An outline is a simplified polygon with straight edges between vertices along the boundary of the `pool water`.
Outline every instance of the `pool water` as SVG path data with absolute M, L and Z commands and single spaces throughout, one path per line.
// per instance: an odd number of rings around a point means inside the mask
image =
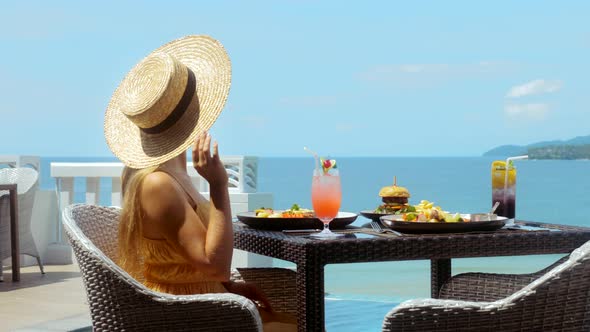
M 330 332 L 335 331 L 340 332 L 381 331 L 382 323 L 385 316 L 390 310 L 400 303 L 392 299 L 387 299 L 373 298 L 357 299 L 346 296 L 328 295 L 325 299 L 325 307 L 326 331 Z

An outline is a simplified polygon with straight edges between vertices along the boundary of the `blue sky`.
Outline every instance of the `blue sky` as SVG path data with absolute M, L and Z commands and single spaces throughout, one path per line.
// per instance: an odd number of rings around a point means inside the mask
M 189 34 L 208 34 L 220 40 L 229 52 L 233 67 L 232 87 L 226 108 L 212 130 L 224 155 L 304 156 L 303 145 L 332 156 L 475 156 L 499 144 L 526 144 L 541 140 L 564 139 L 590 134 L 590 96 L 588 92 L 590 69 L 590 2 L 586 1 L 292 1 L 107 1 L 85 2 L 47 1 L 0 1 L 0 117 L 2 125 L 0 154 L 31 154 L 45 156 L 111 156 L 103 136 L 103 113 L 116 86 L 133 65 L 164 42 Z

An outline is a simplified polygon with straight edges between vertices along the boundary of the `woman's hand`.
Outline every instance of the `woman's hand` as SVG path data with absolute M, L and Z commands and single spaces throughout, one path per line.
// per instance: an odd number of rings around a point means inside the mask
M 218 147 L 218 143 L 214 141 L 213 148 L 213 152 L 212 156 L 210 151 L 211 141 L 211 136 L 207 133 L 203 133 L 198 136 L 194 143 L 192 152 L 193 166 L 202 177 L 207 181 L 208 181 L 211 187 L 227 187 L 228 181 L 228 177 L 227 172 L 219 156 Z
M 231 281 L 229 282 L 224 282 L 223 285 L 229 292 L 243 296 L 259 303 L 261 306 L 263 308 L 270 312 L 273 312 L 270 302 L 264 293 L 255 284 L 247 282 L 235 282 Z

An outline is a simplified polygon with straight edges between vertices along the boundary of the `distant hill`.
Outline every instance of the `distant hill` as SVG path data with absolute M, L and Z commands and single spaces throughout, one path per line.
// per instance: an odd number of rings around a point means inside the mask
M 586 136 L 580 136 L 564 141 L 560 140 L 546 141 L 538 142 L 523 146 L 515 145 L 504 145 L 496 147 L 484 153 L 483 156 L 505 157 L 512 156 L 528 154 L 530 149 L 534 149 L 530 152 L 540 151 L 536 148 L 554 147 L 573 146 L 586 145 L 590 144 L 590 135 Z
M 570 145 L 556 145 L 540 147 L 530 148 L 528 149 L 528 153 L 529 158 L 534 159 L 552 159 L 567 160 L 586 159 L 590 159 L 590 144 L 586 144 L 578 145 L 568 144 Z

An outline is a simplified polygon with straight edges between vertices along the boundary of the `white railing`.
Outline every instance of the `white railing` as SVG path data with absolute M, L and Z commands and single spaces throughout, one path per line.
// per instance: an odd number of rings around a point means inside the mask
M 55 162 L 50 165 L 50 174 L 56 181 L 57 200 L 58 204 L 57 213 L 69 204 L 76 203 L 74 196 L 75 192 L 85 192 L 84 202 L 91 204 L 101 204 L 101 184 L 110 182 L 110 186 L 102 186 L 110 189 L 110 202 L 102 202 L 104 205 L 121 206 L 121 175 L 124 164 L 108 162 L 84 163 L 75 163 Z M 233 217 L 238 213 L 252 210 L 261 206 L 272 206 L 272 193 L 257 193 L 258 170 L 257 165 L 258 161 L 257 157 L 241 156 L 228 156 L 221 158 L 228 173 L 230 198 Z M 63 263 L 63 256 L 67 253 L 72 254 L 61 226 L 61 215 L 58 215 L 55 229 L 54 242 L 49 247 L 47 256 L 49 263 Z M 270 259 L 262 258 L 252 254 L 246 254 L 242 252 L 235 255 L 240 261 L 239 266 L 266 266 L 270 265 Z M 209 189 L 208 184 L 196 171 L 192 166 L 192 163 L 187 163 L 187 169 L 194 185 L 207 198 Z M 85 188 L 75 188 L 77 178 L 82 178 L 85 182 Z
M 121 206 L 121 174 L 124 167 L 122 163 L 109 163 L 105 162 L 89 163 L 74 163 L 54 162 L 50 167 L 51 177 L 55 178 L 59 194 L 59 200 L 64 206 L 73 202 L 74 184 L 74 178 L 78 177 L 82 177 L 86 179 L 86 203 L 94 204 L 98 204 L 100 199 L 100 178 L 106 178 L 111 180 L 111 200 L 110 205 Z M 244 156 L 240 157 L 230 156 L 221 158 L 228 172 L 229 182 L 229 189 L 230 193 L 253 193 L 257 192 L 257 158 Z M 208 184 L 196 171 L 192 166 L 192 163 L 187 163 L 187 169 L 194 185 L 201 192 L 209 192 Z
M 0 165 L 7 165 L 10 167 L 15 168 L 19 167 L 30 166 L 39 172 L 40 172 L 40 157 L 36 156 L 14 155 L 0 155 Z

